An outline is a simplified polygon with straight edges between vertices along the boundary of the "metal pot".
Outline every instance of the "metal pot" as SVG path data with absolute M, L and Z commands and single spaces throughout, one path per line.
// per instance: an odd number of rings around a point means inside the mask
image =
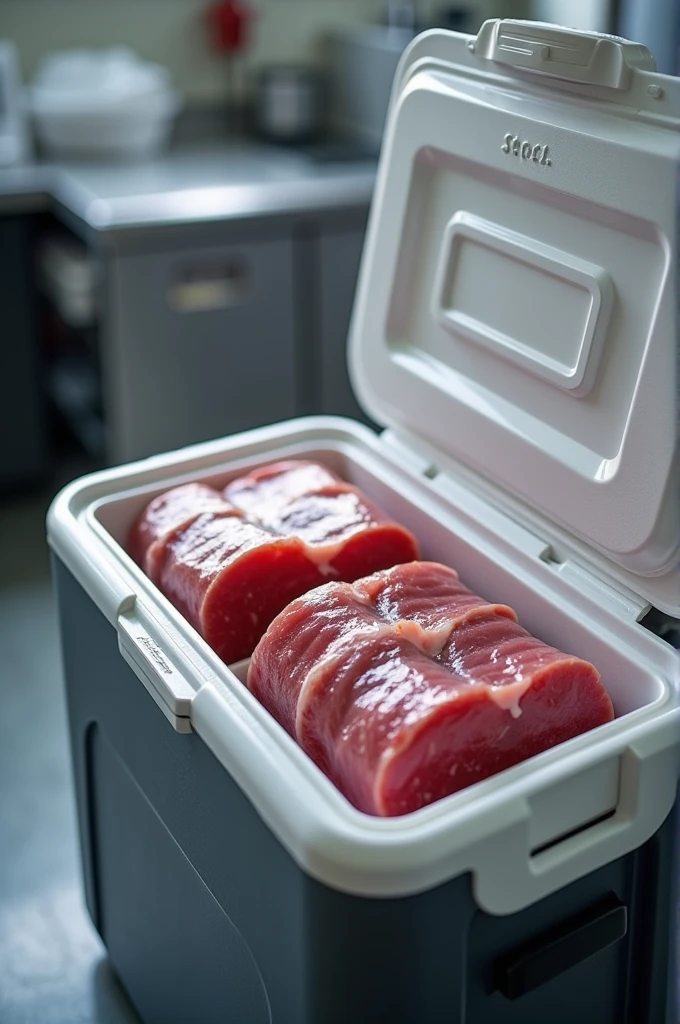
M 281 143 L 298 143 L 312 141 L 319 132 L 321 115 L 321 83 L 319 74 L 311 69 L 292 66 L 271 66 L 259 72 L 256 95 L 256 122 L 259 133 L 268 140 Z

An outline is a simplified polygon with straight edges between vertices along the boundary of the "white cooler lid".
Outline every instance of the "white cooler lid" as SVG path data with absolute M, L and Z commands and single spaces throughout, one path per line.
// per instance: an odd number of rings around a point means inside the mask
M 413 443 L 435 447 L 449 469 L 461 466 L 492 491 L 494 503 L 526 511 L 577 541 L 596 571 L 615 577 L 655 606 L 680 615 L 680 460 L 678 451 L 677 204 L 680 157 L 680 80 L 657 74 L 649 51 L 625 40 L 530 22 L 487 21 L 476 39 L 437 30 L 419 37 L 403 57 L 393 91 L 355 306 L 350 343 L 350 367 L 355 389 L 367 411 Z

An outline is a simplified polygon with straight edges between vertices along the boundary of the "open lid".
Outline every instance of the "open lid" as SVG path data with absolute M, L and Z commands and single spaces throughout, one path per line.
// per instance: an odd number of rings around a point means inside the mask
M 434 446 L 447 464 L 462 466 L 516 516 L 519 508 L 572 540 L 599 572 L 611 575 L 658 608 L 680 615 L 680 522 L 678 428 L 676 207 L 680 158 L 680 80 L 657 74 L 649 50 L 625 40 L 530 22 L 487 21 L 476 38 L 438 31 L 422 34 L 406 52 L 395 80 L 355 306 L 350 343 L 350 367 L 356 392 L 371 415 L 417 444 Z

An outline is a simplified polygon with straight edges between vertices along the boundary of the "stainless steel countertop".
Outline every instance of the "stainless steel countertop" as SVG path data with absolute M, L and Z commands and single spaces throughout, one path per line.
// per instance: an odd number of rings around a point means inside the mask
M 0 214 L 52 207 L 81 232 L 95 238 L 132 229 L 154 229 L 317 210 L 367 205 L 371 198 L 377 166 L 374 160 L 319 162 L 304 153 L 251 143 L 236 142 L 187 147 L 147 162 L 120 164 L 35 164 L 0 170 Z

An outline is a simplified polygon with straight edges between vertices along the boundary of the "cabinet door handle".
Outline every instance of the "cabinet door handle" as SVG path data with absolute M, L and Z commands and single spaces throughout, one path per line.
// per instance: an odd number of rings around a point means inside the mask
M 177 271 L 168 288 L 167 297 L 168 304 L 174 312 L 185 314 L 218 310 L 242 304 L 248 299 L 251 289 L 251 275 L 245 261 L 237 259 L 218 262 L 199 262 L 186 265 Z
M 627 907 L 611 892 L 605 899 L 497 959 L 493 966 L 494 988 L 510 999 L 516 999 L 554 978 L 623 938 L 627 931 Z

